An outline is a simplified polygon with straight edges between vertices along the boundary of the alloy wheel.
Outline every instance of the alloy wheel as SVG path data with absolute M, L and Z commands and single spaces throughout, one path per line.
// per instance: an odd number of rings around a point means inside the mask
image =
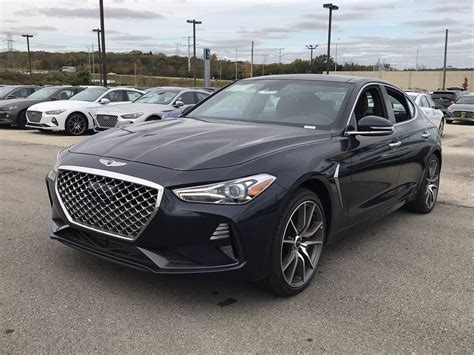
M 291 214 L 284 231 L 281 248 L 281 269 L 286 282 L 290 287 L 298 287 L 304 284 L 312 276 L 316 269 L 321 252 L 324 239 L 324 219 L 323 214 L 320 208 L 314 201 L 309 200 L 303 202 L 296 207 Z
M 438 163 L 437 159 L 431 159 L 429 163 L 427 177 L 426 176 L 427 181 L 425 194 L 425 198 L 426 208 L 431 209 L 434 205 L 437 198 L 439 182 L 439 172 Z
M 74 115 L 69 118 L 68 123 L 68 130 L 71 134 L 76 135 L 80 135 L 85 131 L 86 125 L 85 121 L 83 116 L 78 115 Z

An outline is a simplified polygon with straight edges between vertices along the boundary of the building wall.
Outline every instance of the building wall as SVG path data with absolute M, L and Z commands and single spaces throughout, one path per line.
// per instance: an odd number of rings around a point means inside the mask
M 351 75 L 378 78 L 385 80 L 405 89 L 414 89 L 435 90 L 442 87 L 443 73 L 442 71 L 376 71 L 340 71 L 336 72 L 331 72 L 331 74 L 346 75 Z M 468 91 L 474 91 L 474 70 L 467 70 L 465 71 L 446 71 L 446 87 L 456 86 L 461 88 L 466 77 L 468 80 Z

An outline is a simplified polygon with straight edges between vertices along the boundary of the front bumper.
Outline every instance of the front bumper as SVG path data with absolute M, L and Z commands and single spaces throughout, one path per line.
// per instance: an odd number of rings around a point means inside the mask
M 43 130 L 54 131 L 61 131 L 65 129 L 64 124 L 67 117 L 65 114 L 53 115 L 49 115 L 43 112 L 41 118 L 38 122 L 33 122 L 29 119 L 27 114 L 27 122 L 26 127 L 30 128 L 34 128 Z
M 9 126 L 13 124 L 16 120 L 18 113 L 17 111 L 0 111 L 0 125 L 3 126 Z
M 278 202 L 283 198 L 285 191 L 277 184 L 273 184 L 264 194 L 271 196 L 269 200 L 262 199 L 246 205 L 230 206 L 190 203 L 186 203 L 178 199 L 169 189 L 165 189 L 161 203 L 157 212 L 136 240 L 124 240 L 71 223 L 61 207 L 55 188 L 54 174 L 48 174 L 46 180 L 52 208 L 52 217 L 49 223 L 50 237 L 72 247 L 108 260 L 146 271 L 169 274 L 178 273 L 196 273 L 227 272 L 241 273 L 246 279 L 257 280 L 267 275 L 267 254 L 273 238 L 273 224 L 277 222 L 278 210 Z M 216 233 L 224 226 L 228 226 L 228 235 L 221 239 L 222 234 Z

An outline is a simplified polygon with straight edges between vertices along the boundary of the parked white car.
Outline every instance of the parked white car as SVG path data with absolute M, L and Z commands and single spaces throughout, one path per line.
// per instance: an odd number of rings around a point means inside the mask
M 445 123 L 445 119 L 444 114 L 441 109 L 436 105 L 432 99 L 429 94 L 417 92 L 406 92 L 409 97 L 416 103 L 430 120 L 437 126 L 439 130 L 440 136 L 442 136 L 444 128 Z
M 94 117 L 95 129 L 96 131 L 153 120 L 161 120 L 164 114 L 186 105 L 193 105 L 208 97 L 210 93 L 206 91 L 173 87 L 162 87 L 150 89 L 144 96 L 139 98 L 132 103 L 119 105 L 112 107 L 102 107 L 96 111 Z
M 142 96 L 145 92 L 131 88 L 120 88 L 108 89 L 104 87 L 91 87 L 74 96 L 68 100 L 64 100 L 40 103 L 32 106 L 28 109 L 26 114 L 27 120 L 27 127 L 51 131 L 61 131 L 65 130 L 67 134 L 76 136 L 84 134 L 88 130 L 93 129 L 94 125 L 92 115 L 99 107 L 121 104 L 132 101 Z

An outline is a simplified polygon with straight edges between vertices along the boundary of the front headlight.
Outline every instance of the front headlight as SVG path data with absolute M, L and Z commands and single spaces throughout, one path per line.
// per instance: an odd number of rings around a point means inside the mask
M 277 179 L 273 176 L 268 174 L 260 174 L 252 176 L 218 183 L 186 188 L 181 188 L 173 190 L 174 194 L 183 201 L 193 202 L 220 204 L 243 204 L 252 200 L 260 194 L 272 184 Z
M 1 111 L 11 111 L 15 110 L 20 106 L 14 105 L 13 106 L 9 106 L 0 108 Z
M 138 118 L 144 114 L 141 112 L 136 112 L 138 113 L 134 113 L 121 115 L 122 118 L 127 119 L 134 119 Z
M 66 109 L 58 109 L 56 110 L 46 111 L 45 114 L 52 115 L 57 115 L 62 113 L 66 111 Z

